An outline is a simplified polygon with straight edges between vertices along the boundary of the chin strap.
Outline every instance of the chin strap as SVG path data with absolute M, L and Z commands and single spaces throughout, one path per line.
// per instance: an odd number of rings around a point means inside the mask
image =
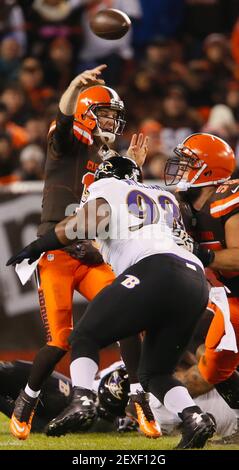
M 177 189 L 181 191 L 187 191 L 190 187 L 190 183 L 185 181 L 180 181 L 177 185 Z
M 225 178 L 218 180 L 201 183 L 195 184 L 191 182 L 181 181 L 176 185 L 177 189 L 178 189 L 183 192 L 184 191 L 186 191 L 191 188 L 196 188 L 212 186 L 217 186 L 224 183 L 230 179 L 230 177 L 226 178 Z
M 95 134 L 93 135 L 100 137 L 102 143 L 108 145 L 114 143 L 115 139 L 115 134 L 110 132 L 104 131 L 103 131 L 97 126 L 93 133 Z

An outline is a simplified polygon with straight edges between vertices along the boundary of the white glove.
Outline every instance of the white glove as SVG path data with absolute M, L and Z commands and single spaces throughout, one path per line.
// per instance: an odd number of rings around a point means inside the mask
M 187 250 L 192 253 L 193 253 L 194 247 L 194 241 L 192 237 L 184 230 L 180 227 L 178 227 L 173 230 L 173 239 L 176 244 L 181 247 Z

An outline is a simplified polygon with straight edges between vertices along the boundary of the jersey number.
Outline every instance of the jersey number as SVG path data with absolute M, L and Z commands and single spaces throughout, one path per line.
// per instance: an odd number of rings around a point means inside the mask
M 143 220 L 140 224 L 129 227 L 129 230 L 133 232 L 141 228 L 146 225 L 155 224 L 159 221 L 160 216 L 160 212 L 157 203 L 163 209 L 166 223 L 172 229 L 179 225 L 183 227 L 182 217 L 179 209 L 172 199 L 167 196 L 161 195 L 158 197 L 157 202 L 144 193 L 138 190 L 133 190 L 128 194 L 127 201 L 128 209 L 131 214 L 138 218 Z

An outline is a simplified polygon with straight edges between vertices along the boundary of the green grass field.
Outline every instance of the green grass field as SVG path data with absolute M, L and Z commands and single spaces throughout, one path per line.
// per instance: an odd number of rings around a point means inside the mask
M 180 437 L 163 437 L 156 440 L 146 438 L 135 432 L 121 435 L 117 433 L 97 433 L 73 434 L 58 438 L 49 438 L 42 434 L 31 434 L 27 441 L 20 441 L 12 437 L 9 432 L 9 420 L 0 413 L 0 450 L 86 450 L 169 450 L 175 447 Z M 208 450 L 239 450 L 239 446 L 234 445 L 220 446 L 213 445 L 213 440 L 204 448 Z

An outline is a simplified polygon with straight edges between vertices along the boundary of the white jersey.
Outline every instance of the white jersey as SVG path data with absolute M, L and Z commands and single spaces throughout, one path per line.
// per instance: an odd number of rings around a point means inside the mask
M 237 417 L 235 411 L 231 409 L 218 393 L 215 388 L 207 393 L 201 395 L 194 399 L 195 403 L 205 412 L 211 413 L 216 418 L 217 433 L 223 437 L 230 436 L 238 430 L 237 425 Z M 160 426 L 164 435 L 169 435 L 176 431 L 181 423 L 180 418 L 169 411 L 159 401 L 155 396 L 150 393 L 149 395 L 150 399 L 150 406 L 155 418 L 155 419 Z M 93 389 L 97 392 L 101 379 L 109 373 L 124 365 L 123 361 L 119 361 L 112 364 L 107 368 L 101 371 L 99 375 L 99 379 L 95 380 Z
M 211 413 L 216 418 L 217 434 L 218 434 L 224 437 L 231 435 L 237 431 L 237 417 L 235 411 L 231 409 L 214 388 L 213 390 L 194 398 L 195 403 L 205 412 Z M 150 406 L 153 412 L 156 421 L 160 424 L 163 434 L 172 434 L 181 422 L 178 416 L 175 415 L 169 411 L 158 401 L 156 397 L 150 394 Z
M 175 243 L 174 230 L 179 224 L 183 226 L 180 210 L 177 202 L 174 196 L 170 193 L 162 189 L 156 184 L 150 185 L 146 185 L 142 183 L 137 183 L 132 180 L 120 180 L 113 178 L 107 178 L 96 181 L 88 188 L 88 194 L 87 202 L 100 198 L 104 198 L 110 206 L 111 210 L 109 229 L 107 233 L 102 229 L 98 234 L 97 243 L 105 262 L 110 264 L 117 275 L 144 258 L 157 254 L 170 254 L 184 259 L 188 267 L 195 270 L 195 264 L 204 268 L 198 258 L 188 251 Z

